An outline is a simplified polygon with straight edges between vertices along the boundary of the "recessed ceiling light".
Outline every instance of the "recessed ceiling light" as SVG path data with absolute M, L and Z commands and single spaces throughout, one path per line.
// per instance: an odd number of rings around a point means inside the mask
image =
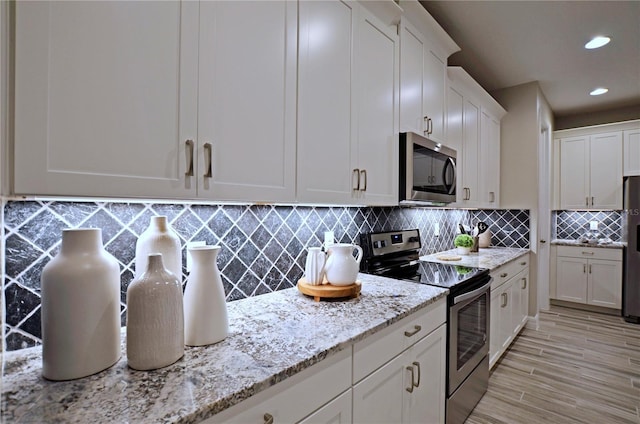
M 606 88 L 597 88 L 590 92 L 590 95 L 595 96 L 601 95 L 604 94 L 608 92 L 608 89 Z
M 610 38 L 605 36 L 597 36 L 583 46 L 587 49 L 595 49 L 603 46 L 609 43 L 610 42 Z

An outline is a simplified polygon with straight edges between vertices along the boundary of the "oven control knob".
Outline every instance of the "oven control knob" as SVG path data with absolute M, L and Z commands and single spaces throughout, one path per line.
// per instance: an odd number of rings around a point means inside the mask
M 374 247 L 374 248 L 378 248 L 378 249 L 382 248 L 386 246 L 386 241 L 382 240 L 378 240 L 373 243 Z

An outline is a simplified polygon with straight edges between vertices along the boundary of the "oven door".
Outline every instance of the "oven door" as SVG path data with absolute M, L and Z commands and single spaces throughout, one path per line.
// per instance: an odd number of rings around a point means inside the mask
M 448 396 L 452 395 L 459 386 L 472 372 L 489 353 L 489 338 L 490 294 L 491 278 L 487 278 L 482 286 L 468 292 L 455 295 L 449 300 L 449 335 Z

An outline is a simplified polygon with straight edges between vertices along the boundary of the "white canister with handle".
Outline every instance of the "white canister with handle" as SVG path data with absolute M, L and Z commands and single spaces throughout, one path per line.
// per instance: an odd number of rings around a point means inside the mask
M 313 285 L 320 285 L 323 281 L 325 273 L 324 269 L 326 257 L 325 253 L 321 249 L 320 247 L 310 247 L 306 258 L 305 267 L 305 279 L 308 284 Z
M 328 254 L 325 266 L 326 277 L 329 283 L 333 285 L 342 286 L 350 285 L 356 282 L 359 266 L 363 252 L 361 247 L 357 245 L 343 243 L 335 244 L 328 248 Z M 355 249 L 357 253 L 356 257 L 352 256 Z

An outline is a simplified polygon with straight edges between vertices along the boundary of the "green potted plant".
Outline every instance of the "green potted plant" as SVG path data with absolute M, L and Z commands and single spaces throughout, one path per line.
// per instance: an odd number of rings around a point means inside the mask
M 454 240 L 454 244 L 457 249 L 458 254 L 464 255 L 468 255 L 473 245 L 473 237 L 469 235 L 465 234 L 458 234 Z

